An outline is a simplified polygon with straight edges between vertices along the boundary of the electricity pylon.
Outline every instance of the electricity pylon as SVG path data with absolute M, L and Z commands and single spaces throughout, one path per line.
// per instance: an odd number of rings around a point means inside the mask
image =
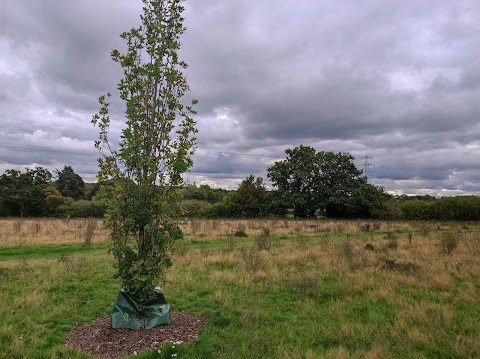
M 368 175 L 367 174 L 372 172 L 375 167 L 375 166 L 372 161 L 373 161 L 373 158 L 368 156 L 364 156 L 366 157 L 362 157 L 362 165 L 364 174 Z

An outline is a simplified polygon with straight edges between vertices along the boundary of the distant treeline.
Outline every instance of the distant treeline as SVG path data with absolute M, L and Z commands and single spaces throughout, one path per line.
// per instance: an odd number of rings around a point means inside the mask
M 444 197 L 438 199 L 428 196 L 412 196 L 407 199 L 401 197 L 393 197 L 385 202 L 385 219 L 392 219 L 417 220 L 462 220 L 473 221 L 480 220 L 480 196 L 466 196 Z
M 292 150 L 286 150 L 287 158 L 269 167 L 267 174 L 276 189 L 268 192 L 261 177 L 247 176 L 236 190 L 229 191 L 204 185 L 189 184 L 178 188 L 185 217 L 232 218 L 274 217 L 293 218 L 368 218 L 400 220 L 458 220 L 473 221 L 480 220 L 480 196 L 465 196 L 437 198 L 430 196 L 392 196 L 386 193 L 383 188 L 371 185 L 363 174 L 353 163 L 353 157 L 347 153 L 319 152 L 310 147 L 300 146 Z M 98 183 L 85 183 L 79 175 L 68 165 L 62 170 L 55 171 L 55 178 L 47 169 L 40 167 L 24 171 L 8 170 L 0 176 L 0 216 L 37 217 L 101 217 L 105 214 L 104 193 Z
M 462 196 L 437 198 L 432 196 L 392 196 L 385 193 L 380 207 L 376 208 L 376 214 L 366 213 L 355 216 L 329 216 L 319 211 L 312 217 L 324 218 L 328 217 L 339 218 L 374 218 L 388 220 L 458 220 L 473 221 L 480 220 L 480 196 Z M 183 189 L 183 207 L 190 216 L 215 218 L 228 217 L 301 217 L 293 215 L 293 210 L 283 206 L 278 206 L 278 201 L 281 196 L 277 191 L 266 191 L 261 201 L 256 202 L 256 206 L 251 204 L 248 208 L 238 200 L 237 191 L 228 191 L 211 188 L 206 185 L 189 185 Z M 255 203 L 250 200 L 250 204 Z
M 54 180 L 51 172 L 44 168 L 27 169 L 23 172 L 15 170 L 8 170 L 0 176 L 0 216 L 37 217 L 102 217 L 105 211 L 103 200 L 97 196 L 100 185 L 96 184 L 85 184 L 82 178 L 69 166 L 65 166 L 63 170 L 55 170 L 56 180 Z
M 57 172 L 57 179 L 53 182 L 52 174 L 45 169 L 39 167 L 25 172 L 9 170 L 0 176 L 0 216 L 37 217 L 103 217 L 105 208 L 100 187 L 97 183 L 86 183 L 69 167 Z M 186 217 L 230 218 L 261 217 L 303 217 L 295 214 L 295 210 L 282 201 L 282 193 L 275 191 L 267 191 L 262 183 L 262 179 L 250 176 L 242 182 L 237 190 L 228 190 L 192 184 L 179 188 L 182 198 L 182 205 Z M 393 196 L 383 193 L 382 200 L 374 215 L 360 212 L 357 216 L 345 216 L 345 217 L 389 219 L 396 220 L 458 220 L 473 221 L 480 220 L 480 196 L 464 196 L 436 198 L 431 196 Z M 329 217 L 325 210 L 316 210 L 313 217 L 323 218 Z

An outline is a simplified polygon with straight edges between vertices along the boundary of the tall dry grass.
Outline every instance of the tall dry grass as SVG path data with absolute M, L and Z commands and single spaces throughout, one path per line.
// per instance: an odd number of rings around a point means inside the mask
M 462 228 L 466 229 L 476 227 L 480 227 L 480 223 L 476 222 L 449 222 L 427 221 L 391 221 L 369 220 L 333 220 L 329 219 L 325 220 L 311 219 L 253 219 L 215 219 L 193 218 L 189 220 L 181 221 L 180 225 L 186 235 L 201 238 L 210 238 L 223 237 L 227 235 L 231 235 L 243 228 L 248 236 L 256 236 L 261 235 L 266 227 L 272 235 L 289 235 L 302 233 L 307 234 L 335 233 L 342 232 L 355 233 L 365 231 L 366 228 L 373 230 L 389 232 L 400 231 L 412 231 L 421 232 L 425 234 L 432 230 L 447 230 L 455 228 Z
M 0 246 L 46 244 L 81 243 L 89 244 L 103 242 L 108 239 L 108 231 L 106 231 L 101 220 L 97 219 L 62 219 L 40 218 L 31 219 L 15 218 L 4 218 L 0 220 Z
M 368 289 L 363 285 L 368 285 L 368 277 L 381 275 L 390 280 L 398 281 L 396 285 L 399 290 L 405 283 L 418 287 L 449 287 L 454 284 L 452 275 L 458 277 L 473 275 L 480 283 L 480 234 L 473 232 L 454 236 L 459 239 L 452 251 L 446 252 L 443 233 L 424 235 L 419 234 L 412 239 L 408 233 L 395 235 L 396 246 L 391 245 L 392 238 L 387 236 L 363 237 L 353 235 L 342 238 L 328 238 L 313 240 L 301 235 L 285 242 L 272 241 L 267 248 L 261 246 L 256 242 L 216 249 L 190 250 L 175 255 L 174 264 L 180 268 L 188 267 L 195 271 L 207 271 L 214 277 L 225 277 L 228 282 L 231 274 L 235 271 L 235 276 L 249 282 L 260 278 L 267 277 L 274 282 L 283 280 L 286 275 L 288 284 L 296 280 L 305 282 L 307 287 L 315 281 L 313 277 L 320 272 L 326 275 L 346 275 L 355 279 L 351 284 L 361 290 Z M 385 296 L 384 291 L 380 289 L 379 296 Z
M 471 229 L 475 227 L 480 228 L 480 223 L 470 222 L 385 221 L 346 220 L 286 219 L 205 219 L 193 218 L 189 220 L 180 220 L 178 223 L 187 238 L 211 240 L 241 234 L 252 238 L 261 237 L 267 230 L 270 235 L 277 236 L 321 235 L 328 236 L 337 233 L 348 233 L 352 235 L 363 231 L 367 228 L 388 233 L 411 231 L 414 238 L 419 234 L 426 236 L 433 230 Z M 0 218 L 0 246 L 38 244 L 79 243 L 96 243 L 108 240 L 108 233 L 100 219 L 63 219 L 43 218 L 39 219 L 7 218 Z M 411 237 L 409 241 L 415 241 Z
M 419 346 L 433 352 L 440 344 L 453 357 L 475 357 L 480 351 L 480 341 L 474 340 L 479 331 L 474 314 L 470 320 L 467 313 L 479 305 L 480 262 L 478 233 L 467 233 L 445 236 L 441 233 L 417 234 L 410 236 L 407 232 L 395 235 L 396 246 L 391 246 L 392 236 L 376 236 L 372 238 L 363 236 L 334 237 L 323 240 L 307 240 L 300 236 L 298 240 L 273 243 L 267 250 L 263 250 L 253 243 L 228 249 L 218 249 L 207 251 L 191 251 L 175 258 L 173 268 L 168 273 L 168 282 L 190 286 L 196 286 L 200 277 L 212 287 L 212 300 L 223 306 L 229 306 L 236 300 L 230 288 L 237 287 L 244 291 L 266 287 L 277 293 L 290 293 L 295 297 L 302 298 L 302 312 L 322 313 L 322 331 L 331 331 L 330 336 L 344 339 L 348 342 L 365 340 L 380 357 L 390 357 L 387 353 L 393 344 L 406 343 L 408 350 Z M 445 237 L 458 239 L 453 249 L 445 252 Z M 370 357 L 358 349 L 352 357 Z M 269 317 L 265 306 L 258 315 Z M 376 326 L 375 321 L 388 323 L 381 327 Z M 373 325 L 369 320 L 361 315 L 373 316 Z M 346 323 L 339 328 L 333 323 Z M 273 307 L 280 304 L 272 302 Z
M 163 287 L 167 296 L 178 309 L 196 311 L 207 318 L 210 326 L 193 349 L 184 357 L 211 357 L 211 342 L 221 357 L 376 358 L 434 358 L 439 357 L 476 358 L 480 352 L 480 287 L 480 232 L 457 231 L 462 224 L 448 224 L 453 234 L 438 231 L 437 223 L 382 223 L 384 232 L 366 236 L 357 227 L 361 221 L 317 221 L 324 224 L 343 226 L 343 235 L 332 229 L 314 236 L 296 229 L 302 221 L 288 221 L 285 229 L 273 222 L 255 221 L 219 221 L 195 223 L 205 231 L 216 222 L 218 236 L 224 236 L 226 227 L 234 233 L 241 224 L 251 240 L 246 243 L 231 235 L 223 247 L 188 245 L 173 254 L 173 265 L 169 270 Z M 69 357 L 62 351 L 64 334 L 55 328 L 73 326 L 76 320 L 92 319 L 111 309 L 111 303 L 121 283 L 111 279 L 111 256 L 105 252 L 87 255 L 61 256 L 54 260 L 11 260 L 0 262 L 0 268 L 8 280 L 0 281 L 0 303 L 0 317 L 8 319 L 9 324 L 0 328 L 8 357 Z M 50 240 L 49 234 L 57 234 L 57 241 L 62 240 L 60 232 L 70 230 L 66 234 L 83 243 L 88 223 L 81 220 L 11 220 L 0 220 L 1 229 L 16 237 L 25 232 L 32 243 Z M 94 234 L 92 241 L 106 240 L 107 235 L 98 222 L 90 227 Z M 280 233 L 288 234 L 289 241 L 278 241 L 271 237 Z M 206 349 L 195 356 L 193 351 L 202 350 L 202 344 Z M 238 342 L 241 337 L 242 346 L 229 346 Z M 52 336 L 58 345 L 52 349 Z M 75 320 L 64 314 L 73 313 Z M 261 230 L 270 223 L 270 230 Z

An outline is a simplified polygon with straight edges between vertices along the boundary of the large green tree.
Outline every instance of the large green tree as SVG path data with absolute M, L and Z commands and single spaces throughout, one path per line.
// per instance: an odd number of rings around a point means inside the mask
M 297 217 L 312 217 L 318 209 L 332 217 L 369 217 L 379 210 L 383 201 L 383 190 L 368 183 L 366 178 L 353 162 L 354 157 L 348 153 L 338 153 L 318 151 L 311 147 L 301 145 L 293 149 L 286 149 L 286 160 L 274 162 L 275 164 L 268 168 L 268 176 L 277 190 L 276 201 L 289 208 L 293 208 Z
M 154 288 L 170 264 L 170 252 L 174 242 L 183 235 L 173 220 L 180 214 L 178 186 L 183 183 L 182 174 L 191 167 L 195 141 L 196 130 L 192 105 L 184 105 L 180 100 L 189 88 L 182 72 L 188 65 L 179 59 L 180 37 L 185 31 L 182 14 L 184 9 L 182 0 L 143 0 L 142 25 L 120 35 L 126 41 L 127 49 L 125 53 L 115 50 L 111 51 L 111 58 L 122 66 L 124 75 L 118 86 L 120 97 L 126 104 L 126 121 L 118 146 L 112 145 L 107 135 L 110 123 L 108 94 L 99 98 L 101 108 L 91 121 L 100 128 L 100 136 L 96 144 L 102 155 L 99 161 L 99 180 L 103 185 L 108 198 L 107 203 L 106 225 L 111 231 L 112 252 L 117 261 L 116 267 L 128 291 L 147 301 L 154 296 Z
M 26 168 L 26 172 L 22 172 L 12 169 L 6 171 L 0 177 L 0 200 L 1 206 L 6 215 L 17 216 L 41 216 L 47 214 L 46 201 L 46 195 L 52 175 L 48 170 L 42 167 L 37 167 L 33 169 Z
M 82 199 L 84 194 L 85 188 L 85 184 L 81 176 L 75 173 L 71 166 L 65 166 L 63 170 L 59 171 L 59 170 L 56 171 L 57 179 L 55 183 L 57 189 L 64 197 L 68 197 L 72 198 L 76 200 Z
M 265 209 L 267 193 L 262 177 L 256 177 L 251 175 L 244 179 L 239 186 L 238 190 L 232 194 L 231 202 L 233 209 L 233 214 L 242 217 L 259 217 L 265 215 Z

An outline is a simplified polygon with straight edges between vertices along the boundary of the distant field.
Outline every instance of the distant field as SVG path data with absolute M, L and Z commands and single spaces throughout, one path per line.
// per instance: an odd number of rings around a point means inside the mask
M 54 244 L 83 243 L 87 242 L 96 243 L 108 241 L 108 233 L 105 229 L 100 219 L 61 219 L 45 218 L 39 219 L 31 218 L 27 219 L 19 218 L 0 218 L 0 246 L 10 246 L 15 245 L 19 246 L 37 244 Z
M 207 325 L 199 339 L 191 344 L 178 346 L 177 357 L 196 358 L 480 358 L 480 227 L 477 223 L 405 222 L 253 220 L 192 220 L 182 224 L 188 237 L 178 246 L 164 287 L 165 295 L 175 309 L 205 316 Z M 65 337 L 74 324 L 92 321 L 110 311 L 121 284 L 118 279 L 112 279 L 112 257 L 107 252 L 107 234 L 100 221 L 87 219 L 54 220 L 1 219 L 0 227 L 0 358 L 85 358 L 89 357 L 64 346 Z M 140 358 L 159 358 L 156 350 L 131 357 Z
M 358 220 L 317 220 L 257 219 L 212 219 L 194 218 L 186 220 L 180 220 L 179 224 L 187 238 L 200 239 L 220 239 L 243 232 L 248 236 L 259 236 L 266 227 L 272 235 L 289 235 L 302 233 L 310 235 L 333 235 L 362 233 L 367 234 L 380 234 L 389 232 L 404 233 L 412 232 L 421 233 L 428 231 L 444 231 L 455 230 L 480 231 L 480 222 L 402 221 Z M 78 219 L 34 218 L 0 218 L 0 246 L 39 244 L 88 243 L 99 243 L 108 241 L 108 231 L 104 228 L 102 220 L 93 218 Z

